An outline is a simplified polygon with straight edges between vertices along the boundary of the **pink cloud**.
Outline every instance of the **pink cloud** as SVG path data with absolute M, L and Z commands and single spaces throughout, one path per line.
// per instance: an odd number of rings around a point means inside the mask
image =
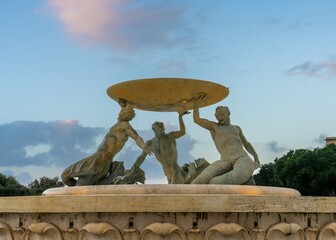
M 109 40 L 116 41 L 116 38 L 109 39 L 107 32 L 115 30 L 119 26 L 122 19 L 119 13 L 119 9 L 128 1 L 116 0 L 111 1 L 109 0 L 93 0 L 95 1 L 87 0 L 49 0 L 49 5 L 57 19 L 63 24 L 67 32 L 73 37 L 86 43 L 91 43 L 103 42 Z
M 116 49 L 132 51 L 144 48 L 169 47 L 186 44 L 191 44 L 195 41 L 196 35 L 193 27 L 190 26 L 186 10 L 181 4 L 163 1 L 158 1 L 150 4 L 133 0 L 49 0 L 48 5 L 54 15 L 63 25 L 67 33 L 74 39 L 86 44 L 102 44 Z

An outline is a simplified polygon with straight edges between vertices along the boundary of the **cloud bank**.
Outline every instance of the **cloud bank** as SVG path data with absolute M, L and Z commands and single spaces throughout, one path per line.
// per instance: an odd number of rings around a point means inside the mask
M 0 167 L 22 166 L 58 166 L 65 167 L 73 162 L 86 156 L 96 144 L 96 138 L 105 133 L 106 130 L 102 128 L 90 128 L 79 125 L 78 121 L 64 121 L 42 122 L 19 121 L 9 124 L 0 125 L 0 150 L 1 154 Z
M 73 39 L 89 45 L 93 45 L 98 44 L 111 47 L 115 49 L 127 51 L 136 51 L 141 49 L 156 48 L 169 48 L 181 45 L 190 45 L 196 42 L 196 33 L 194 22 L 190 21 L 188 12 L 182 2 L 174 1 L 146 1 L 124 0 L 49 0 L 47 5 L 53 14 L 62 24 L 65 30 Z
M 85 127 L 81 126 L 78 121 L 70 120 L 65 121 L 39 122 L 23 121 L 19 121 L 8 124 L 0 125 L 0 151 L 1 155 L 0 162 L 0 168 L 5 169 L 3 173 L 7 175 L 14 175 L 13 171 L 9 170 L 13 167 L 22 169 L 15 177 L 22 183 L 26 184 L 32 181 L 35 177 L 28 171 L 28 166 L 59 168 L 63 169 L 73 163 L 86 157 L 95 152 L 103 137 L 106 133 L 108 129 Z M 114 161 L 122 161 L 127 169 L 129 169 L 141 153 L 141 150 L 132 139 L 129 139 L 125 147 L 114 159 Z M 186 162 L 194 161 L 194 157 L 190 153 L 194 147 L 195 142 L 189 134 L 177 139 L 178 157 L 178 161 L 181 166 Z M 162 168 L 155 158 L 148 156 L 142 166 L 146 173 L 146 179 L 160 179 L 164 178 Z M 137 130 L 138 134 L 146 141 L 154 137 L 153 130 Z M 166 132 L 175 131 L 178 127 L 166 123 Z

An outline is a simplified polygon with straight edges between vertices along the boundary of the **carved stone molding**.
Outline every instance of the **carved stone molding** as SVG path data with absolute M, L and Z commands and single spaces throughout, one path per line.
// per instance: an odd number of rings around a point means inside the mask
M 268 228 L 266 236 L 266 240 L 282 239 L 299 240 L 305 240 L 305 236 L 304 231 L 298 224 L 294 223 L 278 223 Z
M 249 235 L 246 229 L 239 225 L 235 223 L 220 223 L 218 224 L 217 224 L 212 227 L 206 232 L 204 240 L 222 239 L 225 237 L 235 237 L 235 239 L 248 240 L 250 239 Z
M 334 222 L 324 225 L 320 231 L 318 238 L 318 240 L 327 240 L 336 239 L 336 222 Z
M 78 238 L 79 233 L 77 229 L 73 228 L 67 228 L 69 229 L 62 230 L 62 235 L 64 240 L 77 240 Z
M 154 223 L 149 225 L 142 231 L 140 235 L 139 240 L 144 240 L 165 239 L 165 238 L 170 239 L 187 240 L 186 236 L 182 229 L 176 225 L 171 223 Z
M 13 239 L 18 240 L 23 240 L 24 238 L 24 234 L 25 236 L 26 229 L 20 226 L 21 227 L 16 228 L 13 232 Z
M 317 240 L 318 234 L 318 229 L 316 228 L 309 227 L 304 230 L 306 238 L 306 240 Z
M 61 231 L 56 225 L 49 223 L 45 222 L 41 222 L 39 223 L 34 223 L 29 226 L 26 231 L 24 237 L 25 240 L 35 240 L 36 238 L 37 237 L 41 239 L 59 240 L 63 240 Z
M 266 236 L 266 232 L 262 229 L 256 228 L 254 228 L 249 231 L 250 239 L 253 240 L 264 240 Z
M 257 240 L 336 240 L 336 222 L 334 213 L 318 213 L 310 219 L 310 215 L 306 213 L 282 214 L 280 218 L 278 213 L 250 213 L 246 214 L 236 213 L 173 213 L 148 213 L 143 213 L 61 213 L 38 213 L 34 214 L 8 213 L 0 213 L 0 240 L 38 240 L 42 239 L 55 240 L 85 240 L 100 239 L 105 240 L 109 239 L 120 240 L 153 240 L 157 239 L 164 240 L 212 240 L 216 239 Z
M 123 240 L 137 240 L 139 238 L 140 234 L 140 232 L 136 229 L 133 227 L 129 227 L 127 228 L 122 232 Z
M 13 238 L 12 231 L 11 227 L 7 224 L 3 222 L 0 222 L 0 239 L 7 240 L 12 240 Z
M 201 229 L 197 227 L 195 227 L 193 228 L 188 230 L 186 234 L 188 240 L 203 240 L 204 238 L 205 232 Z
M 118 240 L 122 240 L 122 237 L 118 229 L 111 225 L 107 223 L 90 223 L 86 225 L 81 229 L 79 233 L 78 240 L 85 240 L 94 239 L 98 237 L 103 240 L 108 239 Z

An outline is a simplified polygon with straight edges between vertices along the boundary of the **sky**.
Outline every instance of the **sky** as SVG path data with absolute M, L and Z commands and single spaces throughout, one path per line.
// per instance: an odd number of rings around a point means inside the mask
M 214 112 L 217 105 L 229 106 L 231 113 L 231 123 L 241 127 L 246 137 L 256 149 L 262 164 L 271 162 L 285 154 L 290 150 L 302 148 L 311 149 L 325 146 L 325 136 L 336 136 L 336 1 L 290 0 L 275 1 L 263 0 L 211 0 L 207 1 L 149 0 L 138 1 L 132 0 L 25 0 L 0 1 L 0 173 L 15 176 L 23 185 L 43 176 L 52 177 L 59 176 L 67 166 L 93 153 L 97 148 L 110 127 L 116 123 L 120 106 L 106 94 L 106 89 L 114 84 L 134 79 L 168 77 L 201 79 L 221 84 L 231 89 L 228 97 L 216 104 L 200 109 L 201 117 L 215 121 Z M 211 163 L 220 158 L 208 131 L 195 124 L 191 114 L 184 116 L 187 134 L 177 141 L 179 165 L 204 156 Z M 164 121 L 167 133 L 178 129 L 178 114 L 173 112 L 164 113 L 136 110 L 136 118 L 130 122 L 133 127 L 145 141 L 153 137 L 151 124 L 156 121 Z M 148 183 L 166 183 L 161 167 L 154 158 L 147 158 L 143 165 Z M 131 138 L 114 160 L 124 162 L 126 168 L 130 167 L 141 152 Z

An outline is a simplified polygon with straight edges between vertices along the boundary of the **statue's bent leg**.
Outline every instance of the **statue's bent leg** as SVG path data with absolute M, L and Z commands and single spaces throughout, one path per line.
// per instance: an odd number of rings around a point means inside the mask
M 78 179 L 76 185 L 77 186 L 93 185 L 93 180 L 92 180 L 94 177 L 94 175 L 88 174 L 90 175 L 85 175 L 78 177 Z
M 94 154 L 75 163 L 66 168 L 63 172 L 61 176 L 63 183 L 69 186 L 92 185 L 100 184 L 98 183 L 108 175 L 112 161 L 111 158 L 108 158 L 98 152 Z M 74 179 L 78 177 L 78 180 Z
M 68 186 L 75 186 L 77 182 L 77 180 L 73 178 L 73 176 L 71 175 L 73 167 L 73 165 L 72 165 L 68 167 L 62 172 L 61 177 L 63 183 Z
M 240 158 L 234 163 L 233 168 L 231 171 L 226 173 L 219 176 L 214 177 L 208 182 L 211 184 L 225 184 L 240 185 L 246 182 L 252 175 L 255 169 L 255 166 L 253 161 L 248 157 L 244 157 Z
M 206 184 L 210 183 L 210 180 L 215 177 L 222 174 L 227 172 L 231 170 L 232 169 L 232 165 L 231 164 L 227 162 L 222 160 L 219 160 L 211 164 L 200 173 L 192 182 L 192 184 Z
M 70 177 L 64 176 L 64 178 L 62 174 L 62 182 L 69 186 L 79 186 L 92 185 L 96 185 L 100 183 L 107 175 L 107 173 L 96 173 L 92 174 L 88 173 L 84 174 L 85 173 L 78 173 L 78 175 L 76 176 Z M 73 177 L 78 177 L 78 180 L 77 180 Z

